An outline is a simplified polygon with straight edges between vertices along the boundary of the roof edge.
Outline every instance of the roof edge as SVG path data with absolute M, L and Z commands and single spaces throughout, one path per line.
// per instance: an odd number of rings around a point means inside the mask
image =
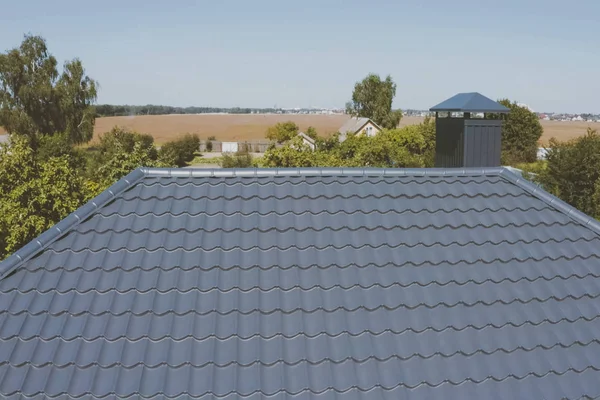
M 513 172 L 506 168 L 503 168 L 500 174 L 502 177 L 519 187 L 558 211 L 566 215 L 570 218 L 591 230 L 595 233 L 600 235 L 600 222 L 584 213 L 553 195 L 544 190 L 541 186 L 534 183 Z
M 34 239 L 4 260 L 0 262 L 0 280 L 5 277 L 25 262 L 30 259 L 73 228 L 86 219 L 121 193 L 130 188 L 140 180 L 146 176 L 146 174 L 143 168 L 138 168 L 119 180 L 94 198 L 89 201 Z

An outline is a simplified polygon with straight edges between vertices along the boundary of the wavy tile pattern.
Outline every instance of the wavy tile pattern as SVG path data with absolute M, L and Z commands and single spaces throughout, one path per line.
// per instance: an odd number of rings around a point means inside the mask
M 561 399 L 600 398 L 600 234 L 497 173 L 476 172 L 455 176 L 398 175 L 354 176 L 334 170 L 303 176 L 235 176 L 175 177 L 149 173 L 0 282 L 0 397 L 10 399 L 181 399 L 362 399 Z

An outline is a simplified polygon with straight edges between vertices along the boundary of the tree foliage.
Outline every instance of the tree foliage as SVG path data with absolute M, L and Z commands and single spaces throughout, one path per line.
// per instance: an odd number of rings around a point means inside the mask
M 513 165 L 516 163 L 531 163 L 536 161 L 537 155 L 538 142 L 543 132 L 543 129 L 537 115 L 526 108 L 520 106 L 515 102 L 505 99 L 498 102 L 510 109 L 510 113 L 500 116 L 503 120 L 502 135 L 502 156 L 503 164 L 508 165 Z
M 159 159 L 157 150 L 154 145 L 154 141 L 153 136 L 129 131 L 123 128 L 115 127 L 110 131 L 100 136 L 98 145 L 94 150 L 94 152 L 89 162 L 88 169 L 90 177 L 99 184 L 102 189 L 107 187 L 132 171 L 139 167 L 150 167 L 173 166 Z
M 199 151 L 200 141 L 199 137 L 195 134 L 191 134 L 187 133 L 178 139 L 173 141 L 168 142 L 161 146 L 158 155 L 159 160 L 165 164 L 181 167 L 187 166 L 189 162 L 193 160 L 198 152 Z M 211 149 L 212 147 L 212 141 L 211 143 Z
M 299 134 L 299 127 L 295 123 L 291 121 L 284 122 L 278 123 L 273 126 L 269 127 L 266 133 L 266 138 L 272 141 L 279 143 L 283 143 L 290 140 Z
M 69 155 L 50 157 L 43 161 L 39 160 L 26 140 L 22 138 L 13 138 L 10 146 L 0 146 L 0 221 L 0 260 L 21 247 L 58 222 L 76 209 L 90 197 L 86 183 L 75 168 Z
M 92 105 L 96 98 L 96 83 L 86 75 L 81 61 L 75 59 L 64 64 L 63 72 L 59 74 L 56 60 L 48 51 L 45 40 L 38 36 L 26 36 L 20 46 L 0 55 L 0 123 L 9 133 L 27 136 L 34 149 L 40 135 L 52 135 L 63 132 L 73 145 L 91 140 L 95 119 L 95 111 Z
M 566 142 L 560 142 L 554 139 L 550 140 L 547 156 L 547 166 L 536 178 L 543 186 L 548 191 L 585 213 L 600 218 L 600 136 L 595 129 L 588 128 L 586 135 Z
M 246 150 L 242 150 L 232 154 L 223 154 L 221 164 L 221 168 L 249 168 L 254 166 L 252 155 Z
M 397 127 L 402 117 L 402 112 L 399 110 L 392 110 L 392 103 L 396 93 L 396 85 L 389 74 L 385 80 L 381 80 L 380 76 L 375 74 L 369 74 L 365 79 L 355 84 L 351 102 L 347 102 L 346 109 L 347 113 L 356 117 L 364 117 L 369 118 L 383 128 L 389 129 L 393 129 Z
M 303 144 L 301 138 L 297 137 L 280 147 L 272 146 L 268 149 L 263 158 L 262 165 L 266 167 L 406 167 L 425 167 L 433 165 L 433 154 L 435 146 L 435 126 L 433 120 L 427 119 L 424 123 L 399 129 L 384 130 L 374 137 L 363 135 L 350 135 L 344 142 L 340 143 L 335 136 L 328 139 L 323 139 L 318 142 L 316 151 L 312 151 L 309 147 Z

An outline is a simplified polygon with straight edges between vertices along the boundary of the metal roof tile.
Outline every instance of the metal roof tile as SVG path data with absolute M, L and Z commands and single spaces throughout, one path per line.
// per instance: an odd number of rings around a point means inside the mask
M 141 169 L 75 214 L 59 230 L 50 230 L 39 243 L 0 265 L 3 275 L 16 267 L 15 274 L 0 280 L 0 394 L 6 398 L 138 398 L 264 398 L 382 399 L 409 398 L 575 398 L 600 396 L 600 310 L 599 231 L 596 223 L 503 169 L 465 170 L 375 170 L 345 169 L 214 171 Z

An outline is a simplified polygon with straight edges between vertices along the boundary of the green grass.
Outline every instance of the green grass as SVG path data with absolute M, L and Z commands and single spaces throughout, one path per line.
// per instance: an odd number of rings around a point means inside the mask
M 220 164 L 222 160 L 222 157 L 209 158 L 205 158 L 201 156 L 197 156 L 188 164 L 192 165 L 203 164 Z

